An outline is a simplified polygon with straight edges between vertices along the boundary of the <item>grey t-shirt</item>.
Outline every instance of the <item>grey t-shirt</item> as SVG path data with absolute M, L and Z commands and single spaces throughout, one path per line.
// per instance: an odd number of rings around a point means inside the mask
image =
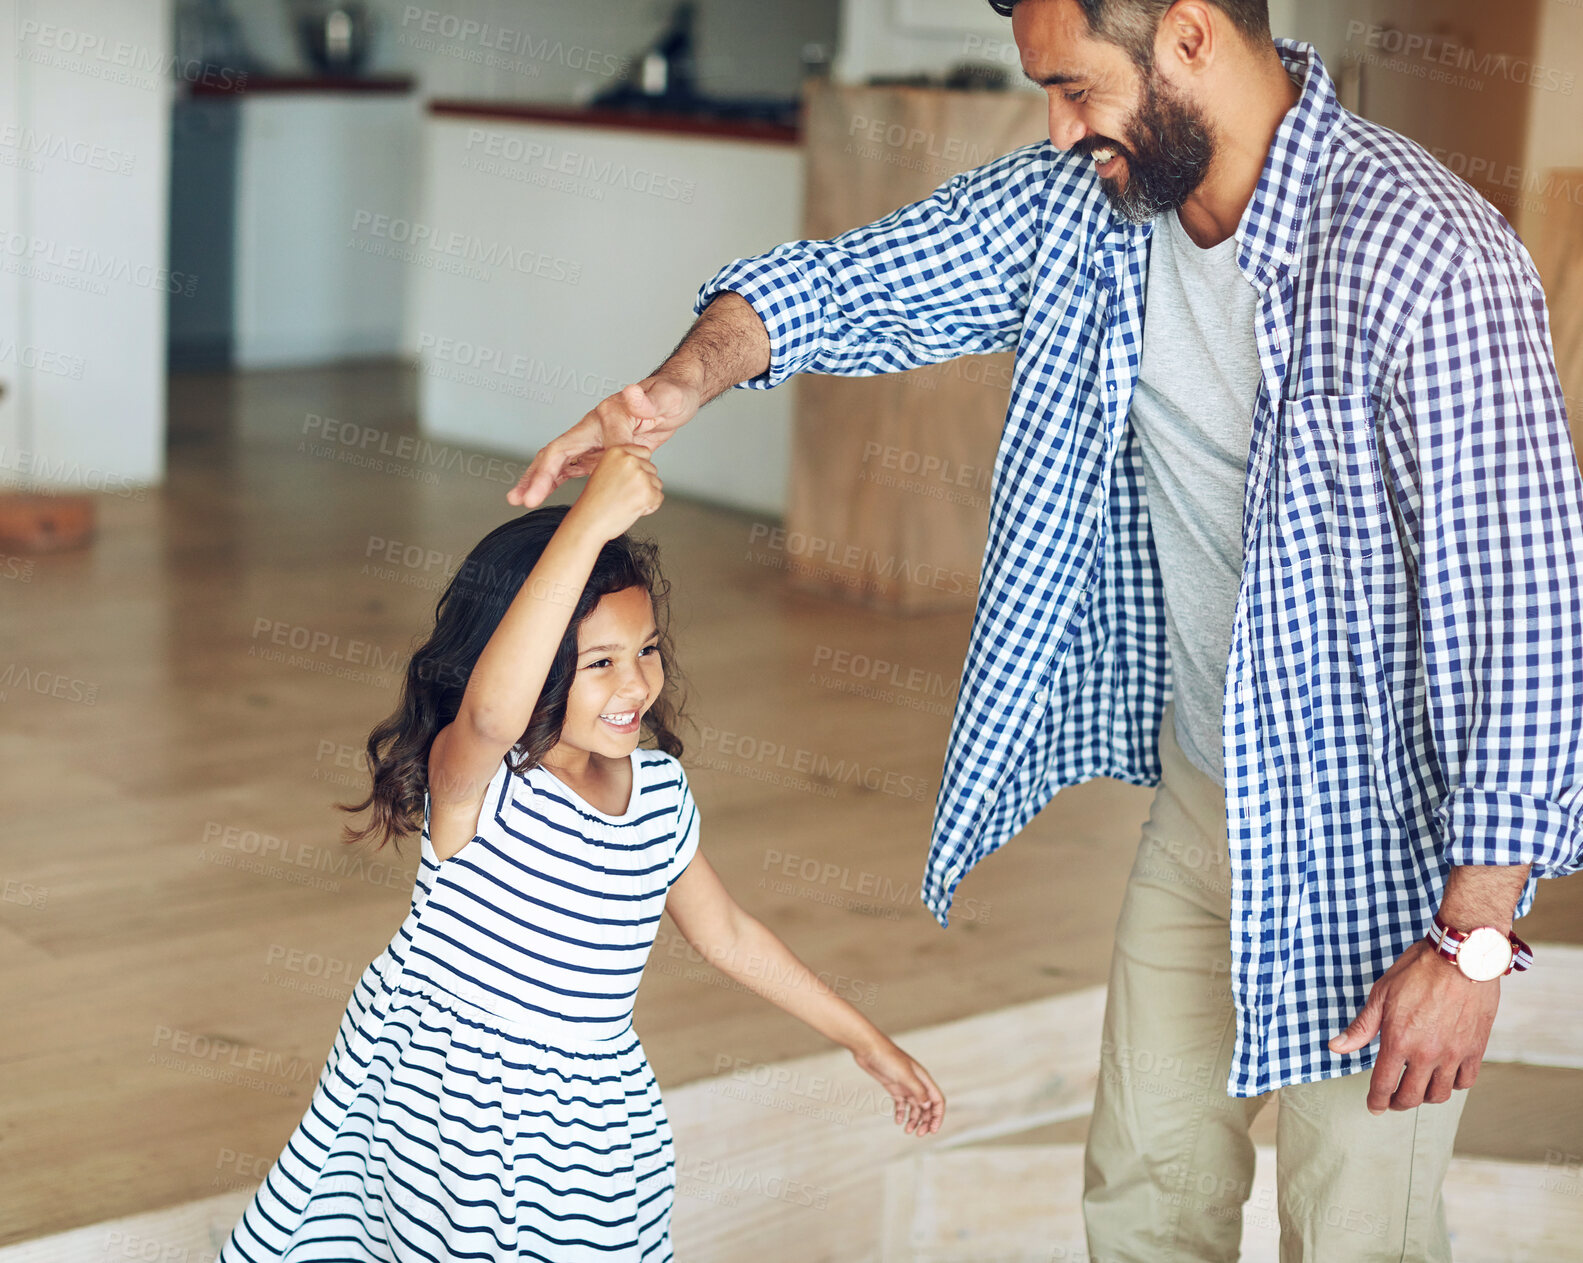
M 1261 377 L 1255 334 L 1257 292 L 1237 268 L 1235 236 L 1205 251 L 1192 242 L 1174 210 L 1157 218 L 1151 246 L 1140 373 L 1129 417 L 1140 442 L 1156 550 L 1162 571 L 1168 637 L 1175 687 L 1175 736 L 1191 763 L 1223 785 L 1223 698 L 1232 624 L 1240 585 L 1245 481 L 1254 406 Z

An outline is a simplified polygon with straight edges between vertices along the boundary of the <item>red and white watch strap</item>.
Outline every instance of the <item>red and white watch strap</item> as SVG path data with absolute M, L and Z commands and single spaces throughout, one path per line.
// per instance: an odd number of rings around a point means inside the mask
M 1463 943 L 1473 931 L 1459 931 L 1447 925 L 1436 913 L 1427 938 L 1436 951 L 1446 959 L 1455 963 Z M 1533 961 L 1532 949 L 1513 931 L 1506 932 L 1513 949 L 1513 958 L 1505 973 L 1527 970 Z

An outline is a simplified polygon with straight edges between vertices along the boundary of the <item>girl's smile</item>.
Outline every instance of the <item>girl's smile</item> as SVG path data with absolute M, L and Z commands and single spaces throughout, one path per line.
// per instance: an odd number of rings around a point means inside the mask
M 636 710 L 630 710 L 616 714 L 600 714 L 599 719 L 617 733 L 628 735 L 637 731 L 640 725 L 640 712 Z

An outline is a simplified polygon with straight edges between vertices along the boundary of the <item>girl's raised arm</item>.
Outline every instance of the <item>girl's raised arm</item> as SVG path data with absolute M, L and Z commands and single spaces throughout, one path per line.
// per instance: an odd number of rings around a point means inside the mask
M 474 835 L 483 795 L 500 762 L 528 727 L 549 671 L 602 546 L 662 503 L 662 484 L 646 448 L 622 445 L 604 451 L 594 472 L 507 609 L 471 671 L 456 717 L 436 734 L 429 753 L 430 841 L 441 860 L 460 850 Z

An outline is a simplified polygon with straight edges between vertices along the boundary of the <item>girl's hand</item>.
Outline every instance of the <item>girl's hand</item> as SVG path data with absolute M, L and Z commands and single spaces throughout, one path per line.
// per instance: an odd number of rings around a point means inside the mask
M 883 1038 L 879 1044 L 853 1052 L 855 1063 L 882 1085 L 895 1102 L 894 1120 L 904 1125 L 907 1133 L 921 1136 L 937 1132 L 943 1120 L 945 1100 L 942 1092 L 923 1068 L 890 1040 Z
M 629 529 L 639 517 L 654 513 L 663 502 L 663 484 L 646 448 L 629 444 L 605 449 L 599 457 L 597 465 L 568 516 L 586 524 L 597 533 L 601 541 L 612 539 Z
M 570 429 L 540 449 L 506 499 L 528 510 L 542 503 L 546 497 L 569 478 L 584 476 L 594 469 L 601 455 L 617 445 L 635 445 L 648 455 L 695 414 L 700 406 L 699 390 L 687 379 L 656 374 L 603 400 Z

